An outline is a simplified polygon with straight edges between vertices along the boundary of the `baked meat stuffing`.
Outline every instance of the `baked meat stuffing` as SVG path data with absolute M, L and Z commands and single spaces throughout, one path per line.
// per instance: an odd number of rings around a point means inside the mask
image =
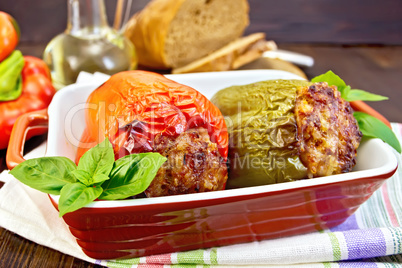
M 227 169 L 225 160 L 219 153 L 218 148 L 216 143 L 211 142 L 206 128 L 190 129 L 180 134 L 177 138 L 169 136 L 157 135 L 153 141 L 154 151 L 159 153 L 168 159 L 159 170 L 155 178 L 145 192 L 148 197 L 204 192 L 224 189 L 227 178 Z
M 353 110 L 348 102 L 342 99 L 340 93 L 335 86 L 329 86 L 326 82 L 322 82 L 299 88 L 297 92 L 295 107 L 295 113 L 297 125 L 297 135 L 299 152 L 299 156 L 302 162 L 307 168 L 309 178 L 314 177 L 332 175 L 351 171 L 356 162 L 356 149 L 358 148 L 362 135 L 353 116 Z

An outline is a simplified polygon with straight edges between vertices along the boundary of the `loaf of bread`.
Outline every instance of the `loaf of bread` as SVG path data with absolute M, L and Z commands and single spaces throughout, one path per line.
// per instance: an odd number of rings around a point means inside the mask
M 243 35 L 245 29 L 249 23 L 249 6 L 247 0 L 152 0 L 145 8 L 130 19 L 125 28 L 125 35 L 135 44 L 140 65 L 150 68 L 157 69 L 168 69 L 182 67 L 219 49 Z
M 271 41 L 266 41 L 264 33 L 255 33 L 237 39 L 218 50 L 202 58 L 182 67 L 172 69 L 172 73 L 178 74 L 181 73 L 200 72 L 223 71 L 234 70 L 261 57 L 264 52 L 268 50 L 276 49 L 276 44 Z

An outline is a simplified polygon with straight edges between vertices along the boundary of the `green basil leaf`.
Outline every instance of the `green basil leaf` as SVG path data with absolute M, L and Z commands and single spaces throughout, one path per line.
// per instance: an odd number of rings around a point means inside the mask
M 23 183 L 37 190 L 50 194 L 59 195 L 62 188 L 67 184 L 76 182 L 76 179 L 72 173 L 76 168 L 75 163 L 66 157 L 42 157 L 40 158 L 30 159 L 23 162 L 10 171 L 13 176 Z
M 72 173 L 75 177 L 76 179 L 82 183 L 87 186 L 89 186 L 93 184 L 92 179 L 88 172 L 87 172 L 83 170 L 77 170 L 79 169 L 72 171 Z
M 103 190 L 100 186 L 91 186 L 89 187 L 79 182 L 74 183 L 70 183 L 66 185 L 61 189 L 60 193 L 60 197 L 58 205 L 59 211 L 59 215 L 60 217 L 69 212 L 72 212 L 77 210 L 92 202 L 100 196 Z
M 107 180 L 109 180 L 109 176 L 108 176 L 104 174 L 97 174 L 91 179 L 93 179 L 92 182 L 93 184 L 97 184 L 103 182 Z
M 350 85 L 345 87 L 342 89 L 340 91 L 338 87 L 338 91 L 339 90 L 341 94 L 341 98 L 342 98 L 347 101 L 348 101 L 348 97 L 350 93 L 351 89 Z
M 167 159 L 158 153 L 143 153 L 139 154 L 132 154 L 119 159 L 116 161 L 113 169 L 110 174 L 110 180 L 108 180 L 102 184 L 103 192 L 99 198 L 102 199 L 112 200 L 117 199 L 124 199 L 139 194 L 146 190 L 154 178 L 157 172 L 161 166 Z
M 387 97 L 371 93 L 363 90 L 357 89 L 353 89 L 349 86 L 337 75 L 331 71 L 329 71 L 326 73 L 313 78 L 310 82 L 327 82 L 329 86 L 335 85 L 341 93 L 341 97 L 345 100 L 350 102 L 351 101 L 361 100 L 362 101 L 378 101 L 387 100 Z
M 327 82 L 329 86 L 334 85 L 338 87 L 338 89 L 343 88 L 347 86 L 345 82 L 337 75 L 331 71 L 329 71 L 324 74 L 317 76 L 310 80 L 314 83 L 319 82 Z
M 89 150 L 82 156 L 78 164 L 78 170 L 82 170 L 87 172 L 92 179 L 95 175 L 100 174 L 108 175 L 113 167 L 114 161 L 114 153 L 111 144 L 107 138 L 105 140 Z
M 347 101 L 354 101 L 358 100 L 365 101 L 379 101 L 386 100 L 389 98 L 387 97 L 371 93 L 368 92 L 363 90 L 357 89 L 353 89 L 351 90 L 350 90 L 344 99 Z
M 327 82 L 329 86 L 336 86 L 338 90 L 341 94 L 341 97 L 346 100 L 347 100 L 351 87 L 347 85 L 346 84 L 340 77 L 331 71 L 329 71 L 326 73 L 313 78 L 311 82 L 315 83 L 316 82 Z
M 392 130 L 380 120 L 374 117 L 362 112 L 354 112 L 354 116 L 358 122 L 359 128 L 365 137 L 372 138 L 378 138 L 382 140 L 387 143 L 397 151 L 401 154 L 401 146 L 396 136 Z

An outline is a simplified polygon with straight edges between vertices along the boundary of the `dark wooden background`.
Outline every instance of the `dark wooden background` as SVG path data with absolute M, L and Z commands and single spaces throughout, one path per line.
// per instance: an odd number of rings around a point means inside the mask
M 402 45 L 402 0 L 249 0 L 251 12 L 250 17 L 250 25 L 246 32 L 254 32 L 261 31 L 266 33 L 268 38 L 280 43 L 356 44 Z M 65 29 L 66 21 L 67 0 L 0 0 L 0 9 L 13 15 L 21 26 L 22 35 L 21 43 L 37 43 L 48 42 L 51 38 Z M 105 0 L 109 21 L 113 22 L 116 0 Z M 141 10 L 150 0 L 132 0 L 131 14 Z

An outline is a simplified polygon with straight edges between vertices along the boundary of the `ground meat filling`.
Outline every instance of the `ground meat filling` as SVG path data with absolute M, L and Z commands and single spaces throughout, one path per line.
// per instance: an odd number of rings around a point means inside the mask
M 362 135 L 358 128 L 357 122 L 353 116 L 353 110 L 348 102 L 342 99 L 339 92 L 334 85 L 330 87 L 326 82 L 312 84 L 312 85 L 300 88 L 297 93 L 295 108 L 295 112 L 297 125 L 297 134 L 300 160 L 308 168 L 308 177 L 314 177 L 332 175 L 351 171 L 356 162 L 356 149 L 358 148 Z
M 147 197 L 163 196 L 212 191 L 223 189 L 227 179 L 227 168 L 224 158 L 220 156 L 216 143 L 211 143 L 207 130 L 202 128 L 188 130 L 182 133 L 176 138 L 161 135 L 157 135 L 154 140 L 154 151 L 159 153 L 168 159 L 159 170 L 154 180 L 145 192 Z

